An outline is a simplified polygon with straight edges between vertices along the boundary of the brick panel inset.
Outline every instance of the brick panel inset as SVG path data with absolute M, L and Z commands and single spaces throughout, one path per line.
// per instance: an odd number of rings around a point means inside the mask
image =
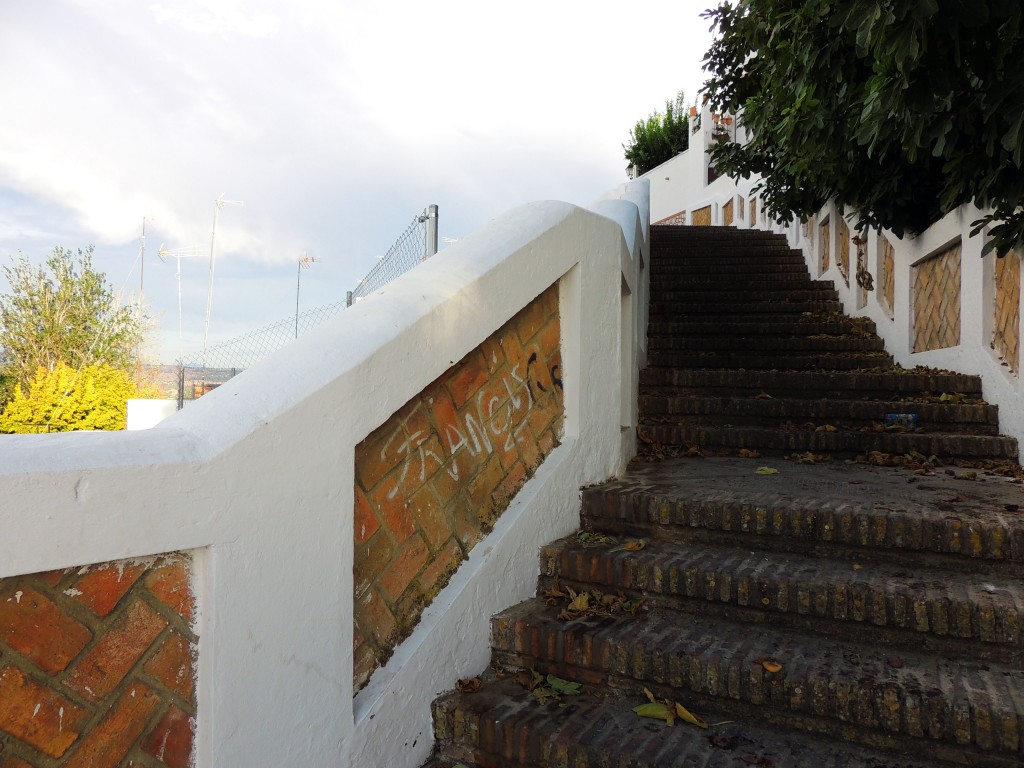
M 842 275 L 848 287 L 849 284 L 850 264 L 850 232 L 847 223 L 843 217 L 837 215 L 837 264 Z
M 1019 252 L 1011 251 L 1004 256 L 995 260 L 995 312 L 992 345 L 1014 375 L 1019 373 L 1020 308 L 1020 275 L 1021 257 Z
M 734 215 L 733 211 L 734 201 L 731 199 L 725 203 L 723 207 L 723 222 L 725 226 L 732 226 Z
M 710 205 L 705 207 L 692 211 L 692 216 L 691 223 L 695 226 L 711 226 L 712 221 Z
M 879 242 L 880 253 L 879 260 L 879 277 L 880 289 L 878 293 L 879 303 L 886 312 L 890 319 L 894 319 L 894 248 L 887 237 L 879 235 Z
M 358 691 L 417 623 L 422 612 L 508 505 L 515 494 L 560 440 L 564 411 L 561 374 L 558 284 L 554 285 L 414 398 L 355 448 L 354 685 Z
M 827 219 L 821 223 L 820 230 L 819 259 L 819 275 L 828 270 L 830 266 L 830 221 Z
M 114 768 L 121 765 L 184 766 L 191 760 L 192 731 L 195 713 L 194 686 L 195 637 L 188 624 L 192 603 L 188 556 L 175 553 L 148 561 L 117 562 L 0 579 L 0 754 L 11 767 L 48 768 L 53 765 Z M 174 712 L 174 762 L 167 762 L 146 747 L 165 737 L 160 729 Z
M 652 224 L 657 225 L 686 225 L 687 216 L 686 211 L 680 211 Z
M 751 197 L 749 201 L 749 220 L 752 226 L 756 224 L 757 218 L 757 200 L 755 197 Z
M 914 266 L 912 271 L 913 279 L 913 314 L 914 352 L 958 346 L 960 340 L 961 246 L 958 241 L 954 246 Z

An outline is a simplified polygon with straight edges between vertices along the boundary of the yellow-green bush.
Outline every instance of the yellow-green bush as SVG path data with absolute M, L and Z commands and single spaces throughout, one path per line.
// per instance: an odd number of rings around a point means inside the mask
M 84 366 L 80 371 L 58 362 L 51 370 L 40 366 L 28 385 L 27 395 L 23 387 L 18 387 L 0 415 L 0 433 L 27 433 L 87 430 L 120 430 L 126 427 L 126 400 L 136 395 L 135 385 L 128 373 L 105 364 Z

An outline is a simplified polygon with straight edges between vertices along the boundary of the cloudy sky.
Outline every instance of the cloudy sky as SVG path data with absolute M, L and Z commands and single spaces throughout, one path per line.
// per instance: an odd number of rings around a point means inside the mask
M 152 354 L 169 363 L 179 354 L 175 262 L 161 263 L 157 249 L 197 246 L 202 257 L 181 259 L 185 357 L 201 347 L 214 201 L 219 195 L 245 203 L 219 210 L 210 344 L 227 339 L 295 313 L 297 258 L 305 252 L 319 260 L 302 274 L 301 309 L 339 301 L 429 203 L 438 204 L 441 238 L 460 238 L 508 208 L 533 200 L 558 199 L 584 205 L 625 179 L 622 147 L 633 124 L 683 89 L 691 102 L 703 80 L 700 63 L 711 39 L 698 1 L 644 0 L 626 4 L 592 0 L 520 0 L 512 5 L 474 1 L 177 0 L 43 0 L 0 7 L 0 104 L 0 262 L 20 253 L 40 262 L 54 245 L 75 248 L 95 243 L 97 264 L 131 301 L 140 291 L 140 232 L 146 217 L 145 301 L 157 322 Z

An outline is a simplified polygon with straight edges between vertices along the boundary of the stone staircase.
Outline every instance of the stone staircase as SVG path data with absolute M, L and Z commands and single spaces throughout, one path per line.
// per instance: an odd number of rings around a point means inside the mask
M 996 473 L 1015 468 L 1016 441 L 998 435 L 996 409 L 982 402 L 976 377 L 894 368 L 868 323 L 841 317 L 834 292 L 808 279 L 802 260 L 773 235 L 724 229 L 654 227 L 652 231 L 652 289 L 649 367 L 642 373 L 643 455 L 625 477 L 582 491 L 581 531 L 541 550 L 538 596 L 492 617 L 492 669 L 434 703 L 436 753 L 431 768 L 730 766 L 1009 767 L 1024 762 L 1024 500 L 1019 479 Z M 652 701 L 680 705 L 708 726 L 642 717 L 634 710 Z

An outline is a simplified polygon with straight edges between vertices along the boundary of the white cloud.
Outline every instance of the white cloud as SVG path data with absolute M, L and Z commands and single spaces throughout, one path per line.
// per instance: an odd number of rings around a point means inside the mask
M 263 321 L 294 308 L 294 257 L 304 250 L 323 259 L 302 285 L 311 302 L 343 295 L 425 205 L 439 203 L 442 233 L 462 237 L 502 210 L 531 199 L 560 198 L 583 204 L 624 179 L 621 145 L 633 124 L 683 88 L 693 98 L 708 37 L 696 11 L 674 0 L 647 0 L 636 3 L 522 0 L 512 6 L 453 0 L 427 5 L 412 2 L 181 0 L 142 4 L 121 0 L 66 0 L 44 4 L 8 4 L 0 13 L 0 68 L 11 75 L 0 79 L 0 99 L 6 114 L 0 125 L 0 203 L 0 256 L 21 249 L 96 243 L 109 256 L 111 279 L 134 259 L 141 218 L 151 217 L 151 243 L 208 246 L 213 200 L 220 194 L 245 201 L 245 208 L 223 210 L 217 232 L 218 268 L 235 281 L 215 303 L 215 331 Z M 147 295 L 177 331 L 173 269 L 147 266 Z M 186 279 L 205 291 L 198 264 L 189 264 Z

